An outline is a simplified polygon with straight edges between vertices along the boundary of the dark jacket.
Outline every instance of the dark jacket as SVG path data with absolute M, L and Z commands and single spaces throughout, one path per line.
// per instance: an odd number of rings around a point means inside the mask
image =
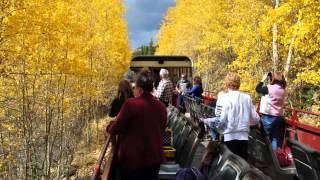
M 188 94 L 195 98 L 200 98 L 201 100 L 202 96 L 203 90 L 201 86 L 196 84 L 197 85 L 193 85 L 192 89 L 187 92 Z
M 256 92 L 260 94 L 265 95 L 269 93 L 268 91 L 268 87 L 266 86 L 262 86 L 265 84 L 263 82 L 259 82 L 256 87 Z
M 123 97 L 121 96 L 119 99 L 118 97 L 113 100 L 110 106 L 109 116 L 112 117 L 116 117 L 118 114 L 121 108 L 125 101 Z M 131 97 L 133 97 L 132 95 Z
M 142 168 L 151 165 L 159 164 L 163 163 L 165 159 L 163 153 L 163 134 L 166 126 L 167 114 L 164 104 L 158 100 L 149 93 L 145 93 L 138 97 L 129 99 L 125 102 L 118 115 L 115 121 L 107 127 L 107 131 L 112 134 L 119 134 L 120 145 L 118 155 L 119 163 L 121 168 L 128 171 Z
M 115 98 L 112 102 L 110 108 L 109 115 L 110 117 L 114 117 L 117 116 L 117 115 L 119 112 L 124 102 L 124 99 L 122 98 L 118 99 L 120 98 Z

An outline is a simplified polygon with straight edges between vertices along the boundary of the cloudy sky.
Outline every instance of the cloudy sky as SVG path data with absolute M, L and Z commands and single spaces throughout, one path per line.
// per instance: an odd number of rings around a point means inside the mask
M 135 49 L 142 45 L 147 45 L 152 37 L 154 40 L 159 30 L 161 21 L 163 18 L 168 8 L 175 5 L 175 0 L 124 0 L 127 10 L 126 17 L 128 21 L 129 29 L 129 35 L 131 44 L 131 48 Z

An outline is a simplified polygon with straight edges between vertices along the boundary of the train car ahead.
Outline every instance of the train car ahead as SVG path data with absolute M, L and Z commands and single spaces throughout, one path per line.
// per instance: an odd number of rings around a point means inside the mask
M 133 58 L 131 62 L 130 69 L 136 73 L 140 71 L 141 69 L 145 67 L 149 68 L 153 76 L 153 78 L 155 82 L 155 86 L 156 88 L 158 84 L 160 80 L 160 78 L 159 73 L 161 68 L 164 68 L 168 70 L 170 79 L 174 84 L 178 81 L 181 75 L 181 74 L 185 74 L 190 81 L 192 77 L 192 63 L 191 59 L 185 56 L 137 56 Z

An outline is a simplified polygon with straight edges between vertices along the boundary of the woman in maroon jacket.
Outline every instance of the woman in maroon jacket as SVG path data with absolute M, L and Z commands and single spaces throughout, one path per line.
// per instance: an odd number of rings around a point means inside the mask
M 120 169 L 121 179 L 124 180 L 152 180 L 157 178 L 160 166 L 160 164 L 164 162 L 163 147 L 162 141 L 167 119 L 166 109 L 163 103 L 156 99 L 151 93 L 153 89 L 153 82 L 148 72 L 142 72 L 137 76 L 136 85 L 134 90 L 135 98 L 131 98 L 127 100 L 121 109 L 116 119 L 108 126 L 107 131 L 112 134 L 119 134 L 120 145 L 118 153 L 118 165 Z

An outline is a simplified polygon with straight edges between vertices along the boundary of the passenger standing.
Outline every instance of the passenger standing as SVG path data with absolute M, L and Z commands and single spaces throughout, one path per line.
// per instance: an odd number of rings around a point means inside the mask
M 158 87 L 156 91 L 156 97 L 160 99 L 165 105 L 166 107 L 172 102 L 173 88 L 173 84 L 170 80 L 169 78 L 169 74 L 168 70 L 164 69 L 161 69 L 160 71 L 160 75 L 161 81 L 159 83 Z
M 178 92 L 177 100 L 177 104 L 180 110 L 180 112 L 184 113 L 186 111 L 183 99 L 183 95 L 185 95 L 187 91 L 191 86 L 191 83 L 187 78 L 185 74 L 181 74 L 181 78 L 177 83 L 176 87 L 176 91 Z
M 127 80 L 121 80 L 118 87 L 118 90 L 116 98 L 112 101 L 109 113 L 110 118 L 111 117 L 116 117 L 119 112 L 122 106 L 127 99 L 133 97 L 133 93 L 131 85 Z
M 129 68 L 128 70 L 124 75 L 124 79 L 130 82 L 131 83 L 135 82 L 134 81 L 135 76 L 135 72 L 133 71 Z
M 119 134 L 120 144 L 118 155 L 118 163 L 120 171 L 121 180 L 153 180 L 157 179 L 160 166 L 160 164 L 164 162 L 165 158 L 163 152 L 163 136 L 166 125 L 167 117 L 166 107 L 157 99 L 151 95 L 153 88 L 153 82 L 148 72 L 141 72 L 137 78 L 134 91 L 135 98 L 128 99 L 124 104 L 115 120 L 111 122 L 107 129 L 108 132 L 112 134 Z
M 195 76 L 193 80 L 193 85 L 191 90 L 187 91 L 187 94 L 190 95 L 197 100 L 202 100 L 202 96 L 203 90 L 202 85 L 202 81 L 200 76 Z
M 229 73 L 226 77 L 224 81 L 227 91 L 223 93 L 219 93 L 216 106 L 215 113 L 216 117 L 212 118 L 205 119 L 201 119 L 204 123 L 210 126 L 210 127 L 218 129 L 219 133 L 224 135 L 224 141 L 227 147 L 234 153 L 240 156 L 245 159 L 247 159 L 248 153 L 247 154 L 248 146 L 248 140 L 249 126 L 254 123 L 258 123 L 259 117 L 252 102 L 250 95 L 243 92 L 239 91 L 240 83 L 240 76 L 235 73 Z
M 263 95 L 261 99 L 260 106 L 260 113 L 262 113 L 262 117 L 261 117 L 264 130 L 270 138 L 272 144 L 272 148 L 275 150 L 276 148 L 281 146 L 281 137 L 283 134 L 284 123 L 283 118 L 283 111 L 284 101 L 286 82 L 284 77 L 281 72 L 274 72 L 272 73 L 270 72 L 263 75 L 262 81 L 257 84 L 256 89 L 257 92 Z M 268 77 L 271 79 L 271 83 L 264 87 L 264 83 Z

